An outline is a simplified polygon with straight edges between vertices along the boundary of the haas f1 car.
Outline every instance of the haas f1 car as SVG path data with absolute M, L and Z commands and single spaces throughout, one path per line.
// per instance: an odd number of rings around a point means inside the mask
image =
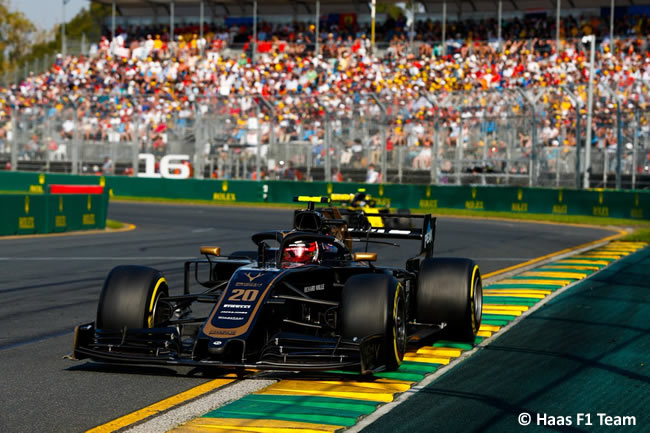
M 185 262 L 184 294 L 171 296 L 165 277 L 158 270 L 139 266 L 117 266 L 106 277 L 98 305 L 96 321 L 75 328 L 73 358 L 122 363 L 180 365 L 283 370 L 352 369 L 365 374 L 398 368 L 408 346 L 437 333 L 459 341 L 473 341 L 481 323 L 482 303 L 481 275 L 477 265 L 470 259 L 433 257 L 436 219 L 429 215 L 408 214 L 410 220 L 419 220 L 419 229 L 373 228 L 363 211 L 345 220 L 337 207 L 326 207 L 329 199 L 318 197 L 298 197 L 298 201 L 308 202 L 307 209 L 295 211 L 292 230 L 255 233 L 251 238 L 257 250 L 237 252 L 221 257 L 219 247 L 202 247 L 201 252 L 207 258 Z M 403 268 L 376 266 L 377 254 L 366 251 L 372 243 L 398 245 L 390 240 L 419 240 L 419 253 L 407 260 Z M 364 252 L 352 252 L 355 241 L 366 247 Z M 203 302 L 205 314 L 192 313 Z M 202 286 L 201 292 L 193 293 L 189 287 Z

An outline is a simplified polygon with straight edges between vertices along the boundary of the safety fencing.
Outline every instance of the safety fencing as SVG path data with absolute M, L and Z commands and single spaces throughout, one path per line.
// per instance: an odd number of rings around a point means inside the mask
M 650 191 L 622 191 L 595 189 L 587 190 L 545 188 L 480 186 L 375 184 L 324 182 L 209 180 L 188 179 L 184 180 L 140 178 L 121 176 L 110 176 L 98 178 L 94 176 L 81 176 L 0 172 L 0 184 L 4 190 L 10 186 L 28 191 L 31 185 L 38 185 L 39 176 L 45 177 L 48 183 L 75 184 L 93 184 L 104 183 L 111 196 L 122 197 L 199 200 L 217 203 L 291 203 L 295 195 L 328 195 L 332 193 L 352 193 L 363 187 L 380 204 L 396 208 L 422 208 L 435 214 L 436 209 L 455 209 L 555 215 L 574 215 L 637 219 L 650 219 Z
M 57 175 L 14 173 L 1 173 L 0 181 L 0 235 L 33 234 L 40 234 L 80 230 L 105 229 L 108 205 L 108 191 L 101 186 L 98 178 L 76 177 Z
M 291 180 L 342 181 L 362 182 L 368 179 L 383 183 L 461 185 L 497 185 L 563 187 L 582 187 L 585 167 L 590 175 L 589 187 L 613 187 L 619 165 L 624 188 L 641 188 L 650 185 L 650 84 L 641 82 L 624 88 L 599 84 L 596 89 L 589 150 L 585 147 L 588 115 L 585 108 L 586 86 L 486 90 L 422 93 L 403 98 L 387 89 L 378 93 L 268 96 L 251 95 L 201 96 L 181 102 L 147 97 L 115 96 L 79 101 L 64 97 L 59 103 L 29 107 L 0 119 L 0 168 L 81 174 L 99 173 L 122 175 L 146 171 L 142 153 L 154 159 L 156 173 L 164 156 L 187 159 L 194 178 Z M 377 174 L 369 174 L 371 164 Z

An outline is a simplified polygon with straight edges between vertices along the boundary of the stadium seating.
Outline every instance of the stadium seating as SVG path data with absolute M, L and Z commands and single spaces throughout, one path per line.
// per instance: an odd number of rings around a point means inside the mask
M 382 125 L 382 133 L 365 124 L 364 135 L 345 134 L 334 156 L 344 166 L 360 168 L 379 161 L 382 147 L 405 150 L 399 162 L 412 169 L 427 169 L 436 158 L 449 161 L 460 158 L 453 149 L 464 147 L 462 159 L 482 160 L 482 170 L 508 170 L 514 174 L 527 173 L 531 142 L 531 124 L 524 122 L 508 137 L 516 154 L 505 165 L 505 138 L 498 133 L 501 119 L 511 126 L 520 115 L 530 114 L 530 101 L 518 89 L 529 93 L 536 102 L 536 143 L 546 148 L 575 146 L 578 111 L 570 93 L 586 101 L 588 70 L 588 49 L 577 37 L 585 33 L 606 34 L 605 24 L 593 18 L 565 19 L 561 49 L 557 52 L 549 19 L 508 21 L 504 27 L 504 42 L 495 41 L 493 20 L 452 24 L 445 49 L 435 40 L 439 23 L 417 22 L 416 50 L 411 49 L 403 23 L 395 22 L 380 25 L 379 37 L 388 43 L 379 55 L 372 56 L 366 28 L 326 28 L 321 35 L 321 53 L 313 53 L 313 28 L 307 24 L 275 26 L 262 23 L 255 61 L 251 58 L 252 43 L 233 52 L 231 44 L 248 40 L 249 28 L 209 28 L 204 39 L 197 37 L 198 25 L 178 29 L 176 41 L 169 42 L 162 28 L 118 29 L 118 37 L 110 42 L 105 36 L 89 56 L 59 56 L 49 70 L 2 90 L 0 121 L 0 149 L 12 127 L 11 116 L 18 117 L 24 136 L 30 125 L 42 125 L 22 158 L 35 159 L 48 153 L 60 158 L 74 132 L 87 142 L 138 144 L 140 150 L 160 154 L 186 151 L 183 143 L 195 136 L 196 118 L 212 118 L 220 130 L 212 133 L 200 151 L 207 156 L 266 143 L 286 143 L 286 154 L 306 153 L 296 163 L 322 164 L 329 149 L 323 149 L 327 119 L 337 118 L 333 133 L 357 128 L 356 118 L 371 118 Z M 625 108 L 649 111 L 650 54 L 645 36 L 648 26 L 648 17 L 629 17 L 618 22 L 617 30 L 627 36 L 615 40 L 612 54 L 610 40 L 599 38 L 596 54 L 596 96 L 593 132 L 595 145 L 605 149 L 615 145 L 617 137 L 612 131 L 614 103 L 606 86 L 626 102 Z M 438 131 L 443 131 L 442 141 L 454 155 L 432 154 L 432 143 Z M 550 150 L 547 165 L 560 164 L 557 152 Z M 485 159 L 501 160 L 486 168 Z M 271 151 L 267 157 L 285 160 Z M 296 143 L 303 143 L 300 151 L 292 150 Z M 626 120 L 635 113 L 628 110 Z

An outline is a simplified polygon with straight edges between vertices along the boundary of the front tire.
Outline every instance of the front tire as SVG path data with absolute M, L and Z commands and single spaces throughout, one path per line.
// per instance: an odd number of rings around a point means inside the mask
M 467 342 L 473 342 L 480 326 L 482 314 L 482 282 L 479 268 L 472 260 L 461 258 L 427 258 L 422 262 L 419 274 L 418 281 L 416 315 L 418 321 L 424 323 L 446 323 L 445 334 L 449 339 Z
M 156 327 L 168 319 L 169 315 L 160 299 L 168 296 L 169 292 L 167 282 L 162 273 L 154 268 L 138 266 L 117 266 L 110 272 L 105 281 L 99 300 L 96 324 L 98 329 L 149 328 Z
M 406 313 L 404 291 L 401 284 L 394 278 L 387 275 L 377 274 L 355 275 L 346 281 L 343 289 L 340 314 L 341 318 L 342 337 L 347 338 L 362 338 L 379 334 L 383 335 L 382 347 L 383 359 L 387 370 L 395 370 L 400 366 L 406 350 L 407 339 L 406 330 Z

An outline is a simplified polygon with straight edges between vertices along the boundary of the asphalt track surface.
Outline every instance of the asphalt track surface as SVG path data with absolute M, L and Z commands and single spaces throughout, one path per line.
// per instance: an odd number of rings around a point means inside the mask
M 249 237 L 253 232 L 288 227 L 291 221 L 291 210 L 124 203 L 112 202 L 109 211 L 109 218 L 136 224 L 138 229 L 129 232 L 17 239 L 0 239 L 0 364 L 0 428 L 4 433 L 33 431 L 64 432 L 83 431 L 201 384 L 216 376 L 218 372 L 202 372 L 187 368 L 108 366 L 86 361 L 74 362 L 61 358 L 71 350 L 73 326 L 94 320 L 98 298 L 104 277 L 113 266 L 120 264 L 140 264 L 159 268 L 166 274 L 173 294 L 181 291 L 183 258 L 197 257 L 199 245 L 220 245 L 224 253 L 254 247 Z M 441 256 L 462 256 L 475 258 L 484 274 L 557 251 L 612 235 L 611 230 L 544 224 L 452 218 L 441 218 L 438 223 L 435 254 Z M 382 246 L 371 249 L 379 253 L 381 263 L 400 265 L 414 248 Z

